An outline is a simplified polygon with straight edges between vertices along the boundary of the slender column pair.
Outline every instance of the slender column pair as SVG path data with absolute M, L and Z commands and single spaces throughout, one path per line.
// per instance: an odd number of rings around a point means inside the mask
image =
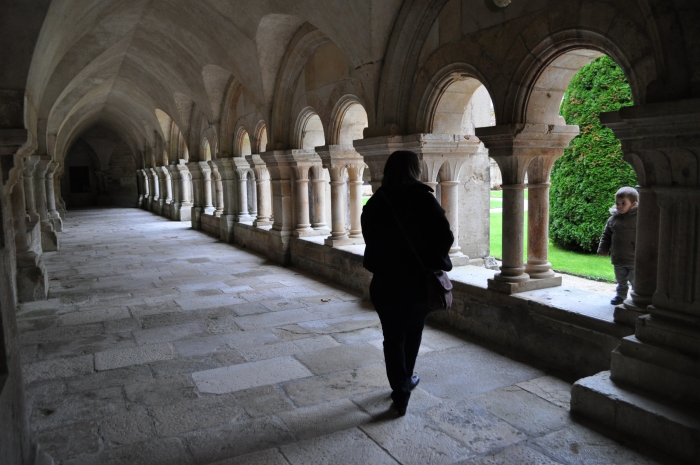
M 578 126 L 559 126 L 539 124 L 511 124 L 511 125 L 477 128 L 476 134 L 489 150 L 489 154 L 499 165 L 503 179 L 503 202 L 502 261 L 501 272 L 489 281 L 489 289 L 510 294 L 530 290 L 561 285 L 561 277 L 554 275 L 547 258 L 549 209 L 548 202 L 549 173 L 554 162 L 578 133 Z M 524 241 L 524 179 L 527 172 L 532 178 L 533 192 L 529 194 L 533 200 L 529 205 L 532 210 L 528 222 L 529 235 L 528 252 L 528 267 L 523 264 Z
M 366 167 L 363 157 L 352 147 L 331 145 L 316 148 L 323 162 L 323 167 L 327 168 L 330 176 L 331 196 L 331 234 L 325 241 L 325 245 L 339 246 L 364 243 L 361 225 L 363 173 Z M 349 205 L 349 212 L 345 207 Z
M 255 174 L 255 183 L 257 198 L 257 216 L 254 221 L 253 225 L 257 227 L 272 225 L 271 218 L 272 211 L 271 206 L 270 174 L 263 160 L 257 155 L 249 155 L 245 157 Z

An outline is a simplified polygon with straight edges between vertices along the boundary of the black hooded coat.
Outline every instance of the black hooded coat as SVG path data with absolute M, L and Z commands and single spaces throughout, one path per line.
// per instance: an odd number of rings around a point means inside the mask
M 454 239 L 445 212 L 433 195 L 430 187 L 420 182 L 408 185 L 388 188 L 380 187 L 364 206 L 361 219 L 363 235 L 366 243 L 363 266 L 373 274 L 370 290 L 370 296 L 373 303 L 391 307 L 408 305 L 426 298 L 426 279 L 422 268 L 398 225 L 389 205 L 381 191 L 386 194 L 402 225 L 417 251 L 424 266 L 431 271 L 448 271 L 453 268 L 448 253 Z

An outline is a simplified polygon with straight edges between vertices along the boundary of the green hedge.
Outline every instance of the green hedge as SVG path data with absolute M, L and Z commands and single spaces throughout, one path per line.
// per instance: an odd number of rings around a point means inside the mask
M 571 81 L 563 98 L 560 113 L 568 124 L 580 126 L 580 134 L 572 142 L 561 158 L 555 162 L 551 175 L 549 237 L 557 244 L 565 248 L 595 252 L 601 234 L 609 215 L 609 209 L 614 203 L 614 194 L 621 186 L 636 186 L 636 176 L 630 165 L 623 160 L 620 144 L 610 129 L 601 126 L 599 114 L 633 104 L 631 90 L 621 69 L 610 57 L 602 56 L 582 68 Z

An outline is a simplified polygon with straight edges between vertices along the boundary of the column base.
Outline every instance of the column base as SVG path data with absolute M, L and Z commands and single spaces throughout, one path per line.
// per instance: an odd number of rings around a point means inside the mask
M 328 236 L 331 230 L 327 229 L 318 229 L 308 228 L 306 229 L 298 230 L 294 230 L 293 235 L 296 237 L 307 237 L 324 236 Z
M 510 282 L 497 279 L 488 279 L 488 289 L 505 294 L 512 294 L 529 291 L 554 287 L 561 286 L 562 282 L 561 276 L 555 276 L 551 278 L 539 279 L 527 279 L 517 282 Z
M 339 237 L 337 238 L 333 237 L 329 237 L 324 240 L 324 245 L 333 247 L 337 247 L 351 245 L 360 245 L 365 243 L 363 237 L 356 238 L 352 238 L 345 236 L 347 237 Z
M 270 226 L 274 223 L 273 222 L 272 220 L 255 220 L 253 223 L 254 228 L 255 227 L 259 227 Z
M 235 215 L 230 215 L 222 214 L 220 217 L 220 239 L 225 242 L 230 243 L 234 243 L 234 231 Z
M 58 251 L 60 247 L 59 239 L 57 235 L 54 231 L 50 230 L 41 231 L 41 240 L 42 250 L 45 252 L 51 252 Z
M 191 207 L 190 212 L 191 217 L 190 217 L 192 228 L 196 230 L 201 230 L 201 216 L 204 210 L 200 207 Z
M 449 255 L 449 257 L 451 261 L 453 266 L 462 266 L 469 265 L 471 264 L 470 257 L 460 252 L 457 253 Z
M 638 441 L 642 441 L 684 461 L 695 463 L 700 463 L 700 415 L 681 405 L 669 403 L 649 395 L 626 387 L 611 380 L 609 370 L 593 376 L 581 379 L 574 384 L 571 394 L 571 412 Z
M 17 297 L 20 302 L 29 302 L 46 299 L 48 294 L 48 276 L 44 265 L 40 258 L 33 253 L 30 252 L 25 255 L 17 257 L 17 277 L 16 281 L 17 293 Z
M 641 316 L 649 313 L 646 307 L 642 308 L 638 307 L 632 299 L 626 299 L 622 305 L 619 305 L 614 308 L 614 321 L 618 323 L 633 327 L 635 327 L 637 318 Z
M 50 218 L 49 222 L 50 221 L 53 227 L 53 230 L 57 232 L 62 232 L 63 230 L 63 224 L 62 220 L 59 215 L 54 217 Z

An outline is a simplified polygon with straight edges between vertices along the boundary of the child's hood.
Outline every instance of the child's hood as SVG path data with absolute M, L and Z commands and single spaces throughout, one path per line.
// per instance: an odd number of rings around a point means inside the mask
M 613 205 L 609 210 L 611 216 L 615 216 L 618 215 L 623 216 L 628 215 L 632 215 L 632 216 L 637 214 L 638 205 L 635 205 L 631 207 L 629 211 L 625 214 L 624 215 L 620 215 L 617 210 L 616 205 Z

